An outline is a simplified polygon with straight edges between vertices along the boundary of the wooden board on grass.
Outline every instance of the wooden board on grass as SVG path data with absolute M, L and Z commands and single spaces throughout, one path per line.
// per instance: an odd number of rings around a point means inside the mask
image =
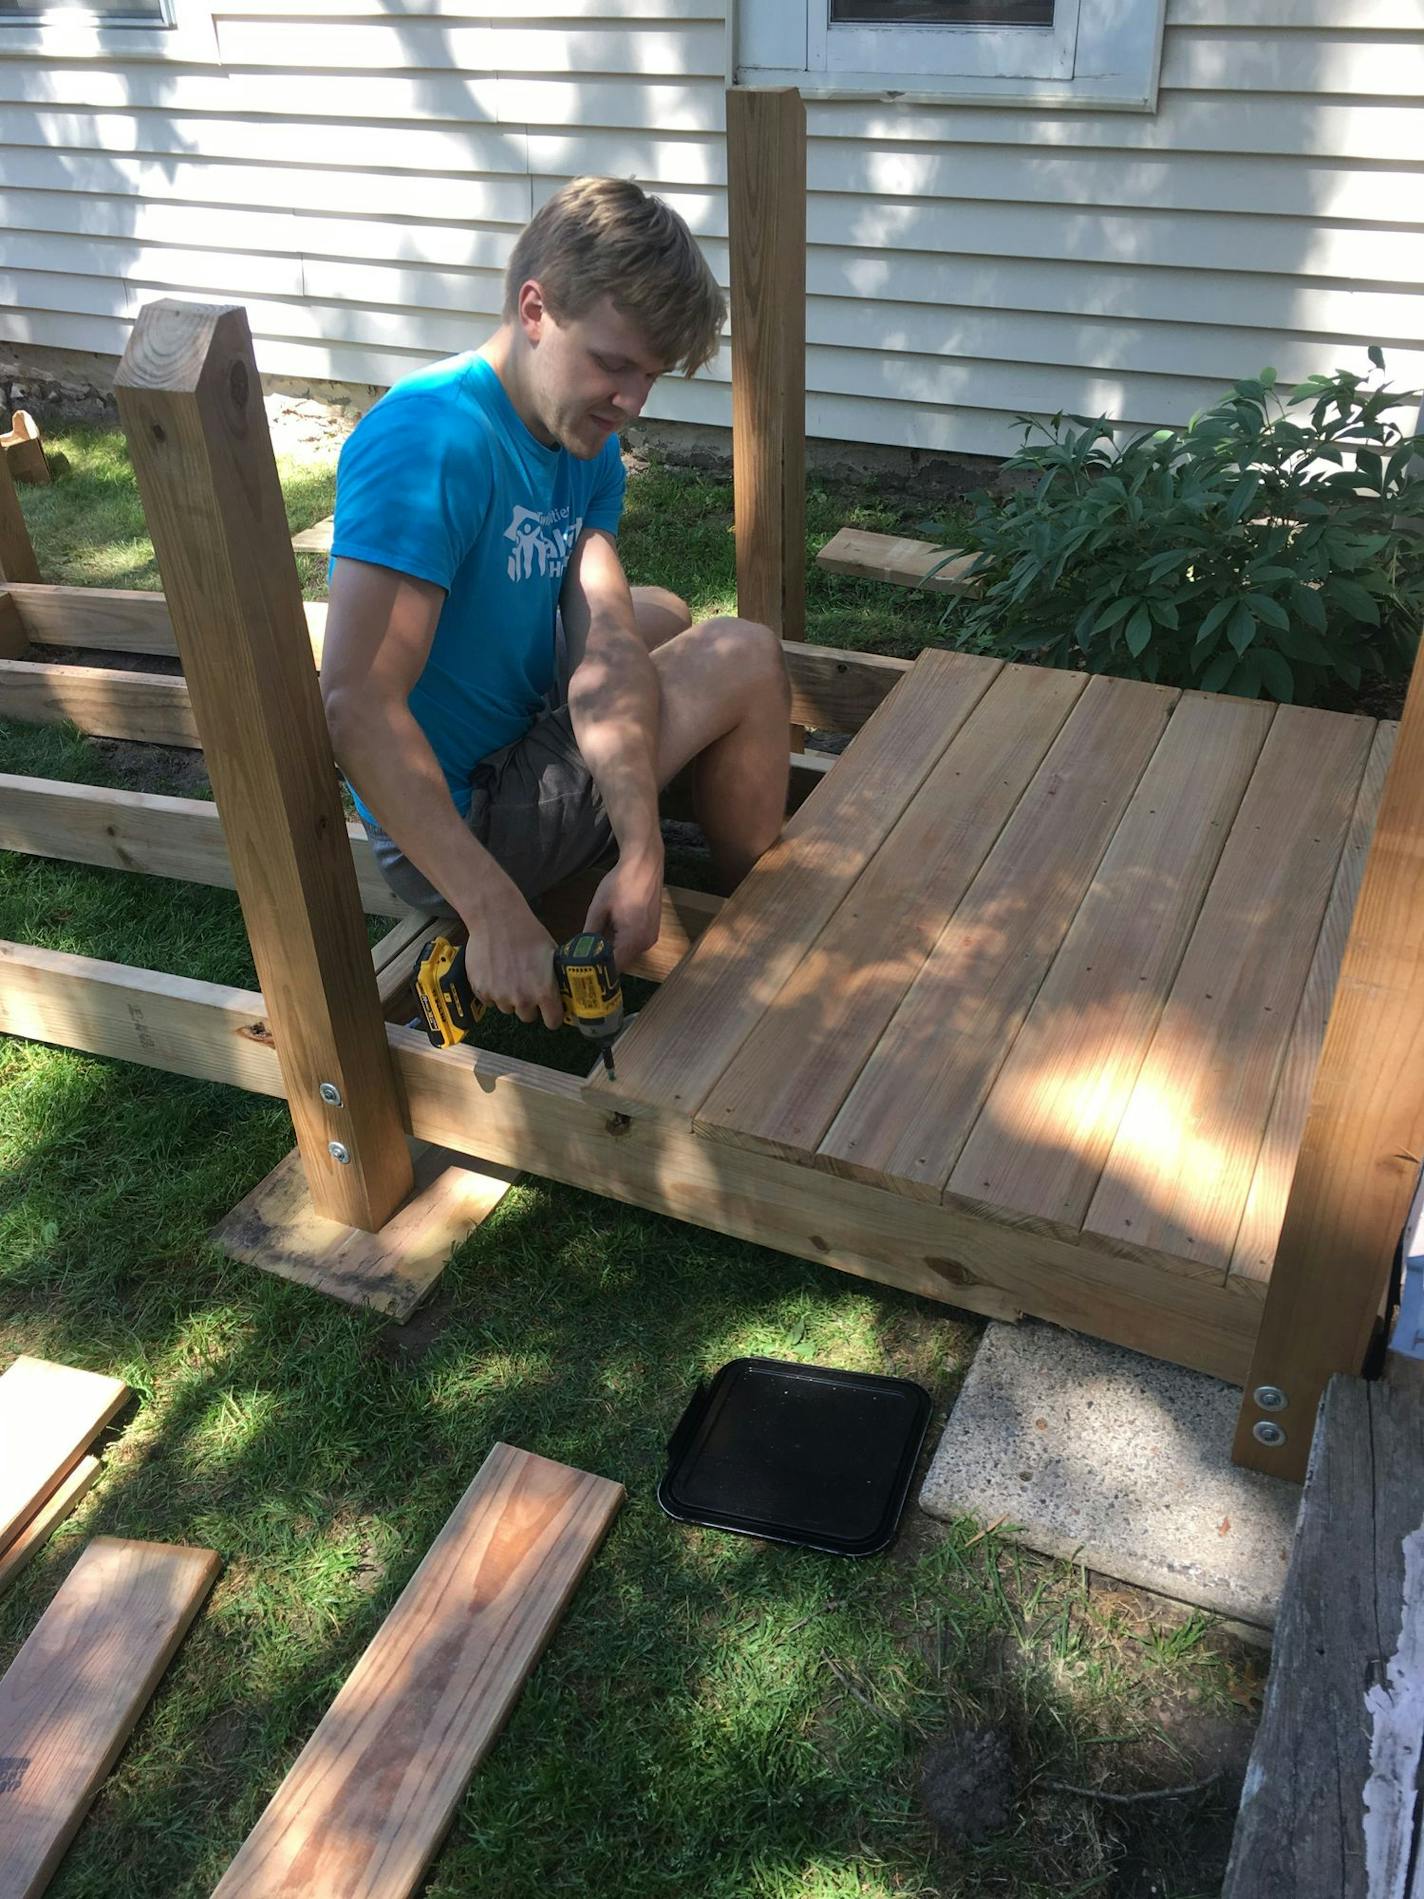
M 91 1541 L 0 1682 L 0 1899 L 31 1899 L 43 1891 L 219 1571 L 219 1558 L 213 1550 L 103 1537 Z
M 28 1561 L 42 1547 L 52 1532 L 67 1516 L 92 1485 L 100 1469 L 99 1459 L 87 1455 L 69 1473 L 22 1527 L 0 1556 L 0 1596 L 6 1590 Z
M 817 565 L 830 572 L 851 577 L 876 579 L 933 592 L 977 593 L 979 584 L 967 576 L 977 556 L 916 539 L 881 534 L 847 527 L 838 531 L 817 556 Z
M 213 1899 L 248 1899 L 277 1894 L 293 1899 L 399 1899 L 415 1891 L 474 1770 L 493 1742 L 623 1499 L 621 1484 L 497 1443 L 217 1887 Z
M 9 1545 L 29 1519 L 79 1461 L 99 1431 L 115 1416 L 129 1394 L 122 1380 L 22 1354 L 0 1377 L 0 1553 Z

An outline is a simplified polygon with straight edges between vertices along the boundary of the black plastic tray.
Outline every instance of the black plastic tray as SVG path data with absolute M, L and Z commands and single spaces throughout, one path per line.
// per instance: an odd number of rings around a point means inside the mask
M 694 1395 L 668 1444 L 669 1465 L 657 1492 L 662 1508 L 675 1519 L 845 1555 L 872 1555 L 893 1542 L 932 1409 L 928 1393 L 909 1380 L 761 1358 L 741 1358 L 726 1365 Z

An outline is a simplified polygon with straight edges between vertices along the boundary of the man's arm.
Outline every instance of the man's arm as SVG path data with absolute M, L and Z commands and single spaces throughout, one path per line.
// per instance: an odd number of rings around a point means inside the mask
M 632 599 L 612 535 L 593 528 L 580 537 L 570 561 L 561 593 L 561 609 L 571 668 L 569 702 L 575 739 L 604 801 L 619 850 L 618 861 L 594 895 L 585 926 L 612 935 L 619 966 L 626 967 L 656 942 L 660 925 L 664 853 L 659 822 L 656 765 L 660 715 L 660 694 L 656 669 L 637 631 Z
M 381 826 L 466 922 L 470 934 L 467 963 L 476 992 L 496 1007 L 531 1022 L 540 1014 L 551 1029 L 562 1023 L 562 1008 L 553 974 L 553 943 L 510 878 L 473 836 L 455 808 L 433 750 L 407 705 L 408 697 L 426 662 L 445 596 L 442 588 L 383 567 L 338 557 L 331 582 L 322 669 L 323 700 L 337 760 Z

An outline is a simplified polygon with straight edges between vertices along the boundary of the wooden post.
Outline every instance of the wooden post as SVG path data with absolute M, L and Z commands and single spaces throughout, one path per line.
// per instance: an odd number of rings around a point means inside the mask
M 1424 665 L 1416 661 L 1338 981 L 1232 1451 L 1237 1463 L 1301 1482 L 1304 1476 L 1319 1400 L 1332 1373 L 1361 1371 L 1424 1155 L 1424 851 Z M 1261 1406 L 1256 1394 L 1264 1389 L 1284 1397 L 1284 1409 Z
M 730 241 L 734 491 L 738 612 L 768 625 L 789 641 L 805 638 L 805 274 L 806 144 L 804 103 L 795 88 L 758 89 L 733 87 L 726 97 Z
M 245 311 L 164 301 L 143 308 L 116 378 L 116 392 L 213 787 L 315 1209 L 320 1215 L 369 1230 L 380 1228 L 412 1189 L 412 1170 L 359 901 L 337 782 Z
M 24 583 L 37 583 L 40 579 L 39 569 L 6 456 L 0 451 L 0 581 L 5 580 Z

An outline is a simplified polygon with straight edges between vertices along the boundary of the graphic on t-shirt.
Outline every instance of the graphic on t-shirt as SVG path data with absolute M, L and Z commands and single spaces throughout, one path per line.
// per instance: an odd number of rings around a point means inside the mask
M 506 565 L 511 582 L 533 578 L 561 578 L 582 527 L 581 517 L 566 526 L 558 524 L 569 515 L 567 508 L 538 512 L 516 504 L 504 536 L 514 544 Z

